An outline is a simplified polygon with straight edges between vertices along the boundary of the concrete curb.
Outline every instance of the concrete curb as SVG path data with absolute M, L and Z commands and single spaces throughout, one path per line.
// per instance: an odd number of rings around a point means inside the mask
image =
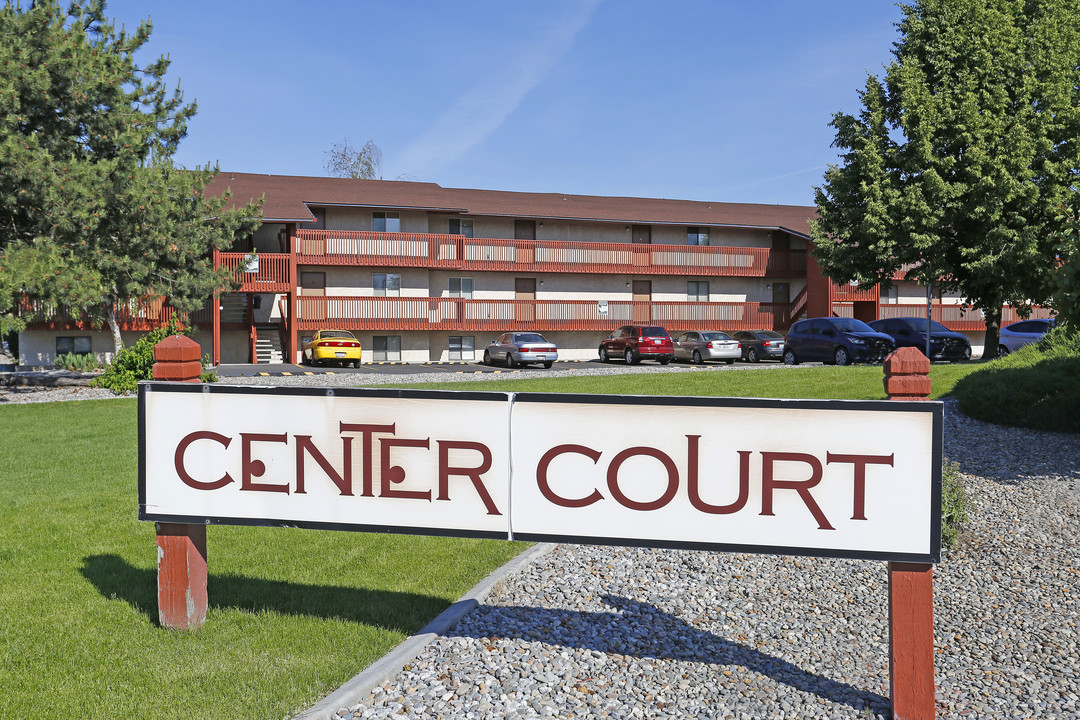
M 354 706 L 376 686 L 392 677 L 419 654 L 421 649 L 438 636 L 444 634 L 455 626 L 463 616 L 481 603 L 501 579 L 536 560 L 551 551 L 557 545 L 549 543 L 541 543 L 533 546 L 491 573 L 428 624 L 380 659 L 348 681 L 317 704 L 297 715 L 293 716 L 293 720 L 328 720 L 340 709 Z

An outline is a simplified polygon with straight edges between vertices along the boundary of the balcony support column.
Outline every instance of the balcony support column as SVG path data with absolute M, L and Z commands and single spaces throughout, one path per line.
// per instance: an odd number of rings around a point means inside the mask
M 211 358 L 212 364 L 216 367 L 221 364 L 221 298 L 219 293 L 214 293 L 210 299 L 211 306 L 212 340 Z M 215 271 L 219 270 L 221 265 L 221 258 L 220 251 L 215 249 L 213 252 L 213 265 Z

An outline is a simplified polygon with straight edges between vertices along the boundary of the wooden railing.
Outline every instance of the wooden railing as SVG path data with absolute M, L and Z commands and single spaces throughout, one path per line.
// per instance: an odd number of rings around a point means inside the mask
M 931 304 L 931 319 L 938 322 L 955 331 L 979 331 L 985 329 L 985 317 L 981 310 L 966 305 L 944 304 Z M 926 303 L 921 304 L 880 304 L 879 311 L 879 318 L 908 317 L 926 318 Z M 1003 326 L 1023 319 L 1015 309 L 1010 306 L 1005 306 L 1002 311 L 1001 324 Z M 1034 307 L 1029 319 L 1049 318 L 1053 315 L 1050 308 Z
M 833 284 L 833 289 L 832 296 L 834 301 L 841 302 L 864 301 L 878 301 L 880 296 L 880 288 L 876 285 L 871 288 L 863 290 L 851 285 L 839 285 Z
M 665 326 L 671 331 L 693 328 L 709 330 L 770 329 L 790 325 L 789 306 L 750 302 L 728 302 L 724 303 L 611 301 L 602 306 L 596 302 L 568 300 L 475 300 L 451 298 L 411 298 L 303 296 L 298 299 L 298 326 L 301 331 L 328 328 L 356 330 L 440 330 L 500 332 L 508 329 L 558 331 L 609 331 L 623 324 L 649 324 Z
M 232 270 L 234 279 L 241 284 L 237 292 L 256 292 L 273 293 L 288 292 L 294 284 L 289 272 L 289 254 L 261 253 L 257 255 L 257 270 L 249 272 L 251 256 L 245 253 L 223 253 L 218 253 L 218 261 L 221 266 Z
M 310 265 L 350 265 L 443 268 L 467 271 L 512 271 L 605 274 L 647 274 L 732 277 L 799 277 L 806 273 L 805 251 L 742 247 L 663 245 L 599 242 L 575 242 L 472 238 L 455 235 L 350 231 L 301 230 L 297 233 L 299 262 Z
M 147 331 L 163 326 L 173 319 L 184 321 L 188 324 L 209 324 L 211 320 L 209 301 L 201 310 L 187 315 L 180 313 L 160 299 L 120 302 L 114 309 L 121 331 Z M 104 325 L 104 320 L 93 320 L 88 315 L 77 313 L 66 307 L 32 298 L 24 298 L 20 304 L 19 314 L 26 320 L 29 329 L 76 329 L 85 330 Z

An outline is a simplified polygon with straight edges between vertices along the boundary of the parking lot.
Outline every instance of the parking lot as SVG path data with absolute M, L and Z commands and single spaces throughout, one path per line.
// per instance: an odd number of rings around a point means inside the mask
M 216 368 L 217 375 L 225 377 L 339 374 L 378 375 L 412 375 L 428 373 L 435 374 L 457 373 L 461 374 L 504 373 L 540 374 L 557 373 L 561 370 L 583 369 L 598 370 L 608 369 L 613 372 L 625 372 L 639 369 L 661 368 L 659 364 L 647 361 L 635 366 L 628 366 L 623 362 L 602 363 L 598 360 L 581 361 L 558 361 L 549 370 L 537 364 L 513 369 L 500 365 L 486 365 L 478 361 L 413 363 L 367 363 L 357 368 L 347 367 L 318 367 L 289 364 L 246 364 L 222 365 Z M 700 365 L 678 362 L 669 363 L 665 368 L 692 372 L 763 368 L 782 364 L 777 362 L 764 362 L 753 364 L 739 361 L 732 365 L 721 363 L 707 363 Z

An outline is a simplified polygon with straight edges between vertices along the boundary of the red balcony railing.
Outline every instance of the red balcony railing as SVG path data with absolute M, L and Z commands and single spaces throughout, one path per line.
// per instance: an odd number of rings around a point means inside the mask
M 980 331 L 986 329 L 983 311 L 966 305 L 944 304 L 932 304 L 931 309 L 931 318 L 954 331 Z M 926 304 L 882 304 L 879 308 L 879 317 L 883 319 L 895 317 L 926 317 Z M 1023 319 L 1013 307 L 1005 306 L 1002 311 L 1001 326 Z M 1034 307 L 1030 319 L 1047 318 L 1052 316 L 1051 308 Z
M 299 262 L 311 265 L 352 265 L 441 268 L 471 271 L 515 271 L 567 273 L 650 274 L 701 276 L 796 277 L 805 275 L 805 251 L 741 247 L 662 245 L 600 242 L 574 242 L 471 238 L 455 235 L 350 231 L 300 230 L 298 234 Z
M 301 296 L 299 302 L 298 324 L 301 331 L 328 327 L 355 330 L 447 330 L 500 332 L 509 328 L 551 331 L 608 331 L 621 325 L 634 323 L 663 325 L 672 331 L 693 328 L 697 329 L 730 330 L 785 327 L 790 323 L 789 306 L 769 303 L 739 302 L 720 303 L 611 301 L 606 303 L 570 300 L 476 300 L 449 298 L 410 298 Z
M 212 321 L 208 302 L 202 309 L 189 315 L 183 315 L 160 299 L 120 302 L 114 309 L 121 331 L 148 331 L 163 326 L 173 319 L 183 320 L 190 324 L 208 324 Z M 20 305 L 20 315 L 25 318 L 29 329 L 75 329 L 86 330 L 103 325 L 103 320 L 96 321 L 84 314 L 74 313 L 68 308 L 32 298 L 24 298 Z
M 232 270 L 234 279 L 241 284 L 237 292 L 259 292 L 272 293 L 289 292 L 293 284 L 289 272 L 289 254 L 259 253 L 255 262 L 251 263 L 251 256 L 245 253 L 218 253 L 218 260 L 221 266 Z
M 880 296 L 880 288 L 876 285 L 871 288 L 863 290 L 851 285 L 835 285 L 834 283 L 832 293 L 833 300 L 839 302 L 868 301 L 878 301 Z

